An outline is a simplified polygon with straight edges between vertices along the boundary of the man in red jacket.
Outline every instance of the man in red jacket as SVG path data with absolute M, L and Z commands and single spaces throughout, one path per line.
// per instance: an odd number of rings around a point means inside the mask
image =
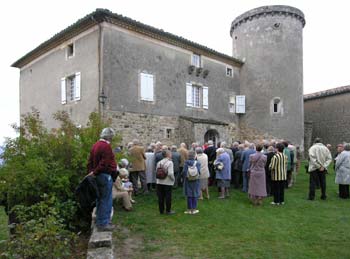
M 116 172 L 117 168 L 114 155 L 110 143 L 115 134 L 114 130 L 111 128 L 104 128 L 100 134 L 101 139 L 94 144 L 91 150 L 89 159 L 88 164 L 88 171 L 89 175 L 95 176 L 98 190 L 99 194 L 96 204 L 96 224 L 98 231 L 110 231 L 114 229 L 114 225 L 110 223 L 112 222 L 110 217 L 112 209 L 112 191 L 113 181 L 111 175 Z

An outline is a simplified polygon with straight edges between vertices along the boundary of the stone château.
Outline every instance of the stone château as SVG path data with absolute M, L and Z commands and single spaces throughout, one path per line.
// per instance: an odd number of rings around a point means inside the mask
M 46 126 L 53 128 L 57 126 L 51 115 L 59 110 L 66 110 L 78 126 L 86 124 L 89 114 L 94 111 L 100 112 L 104 117 L 112 119 L 113 127 L 122 134 L 124 144 L 134 138 L 140 138 L 144 144 L 159 140 L 165 143 L 196 142 L 203 143 L 210 139 L 216 141 L 252 140 L 272 137 L 286 139 L 302 147 L 304 139 L 302 31 L 305 24 L 304 14 L 298 9 L 287 6 L 264 6 L 249 11 L 236 18 L 231 24 L 230 33 L 232 40 L 232 57 L 194 42 L 104 9 L 98 9 L 57 34 L 15 62 L 12 66 L 20 68 L 20 114 L 28 113 L 33 105 L 39 110 Z

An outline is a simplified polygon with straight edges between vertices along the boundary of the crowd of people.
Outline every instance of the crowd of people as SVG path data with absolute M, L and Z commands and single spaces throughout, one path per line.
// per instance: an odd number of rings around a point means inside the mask
M 216 186 L 218 191 L 218 199 L 224 199 L 230 196 L 230 187 L 246 192 L 253 205 L 261 206 L 265 197 L 274 196 L 271 205 L 278 206 L 284 205 L 285 201 L 284 192 L 286 188 L 291 188 L 296 181 L 296 175 L 300 168 L 301 153 L 299 147 L 282 140 L 260 141 L 255 143 L 243 142 L 245 143 L 235 142 L 231 145 L 221 142 L 216 145 L 212 140 L 202 145 L 193 142 L 189 150 L 184 142 L 178 147 L 174 145 L 169 147 L 160 142 L 152 143 L 145 148 L 137 138 L 127 145 L 127 159 L 121 159 L 117 165 L 110 143 L 114 135 L 114 131 L 110 128 L 105 128 L 101 134 L 101 138 L 92 148 L 89 160 L 88 168 L 90 176 L 95 176 L 100 195 L 97 200 L 96 213 L 96 224 L 101 231 L 112 228 L 110 217 L 113 199 L 121 199 L 125 211 L 131 211 L 134 201 L 133 196 L 146 195 L 156 189 L 158 200 L 158 208 L 160 214 L 172 215 L 176 212 L 172 208 L 172 189 L 183 188 L 183 193 L 187 200 L 187 210 L 183 213 L 192 215 L 199 213 L 197 200 L 210 199 L 209 186 Z M 316 138 L 313 145 L 308 151 L 309 163 L 307 168 L 310 175 L 309 193 L 308 200 L 315 200 L 315 191 L 318 186 L 321 190 L 321 199 L 326 200 L 326 177 L 327 169 L 332 162 L 332 158 L 329 148 Z M 339 198 L 349 198 L 350 171 L 350 144 L 337 145 L 337 153 L 335 159 L 336 182 L 339 186 Z

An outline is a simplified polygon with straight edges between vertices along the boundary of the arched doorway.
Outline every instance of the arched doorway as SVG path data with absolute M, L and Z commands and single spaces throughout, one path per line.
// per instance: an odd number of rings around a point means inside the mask
M 211 129 L 207 131 L 204 136 L 204 142 L 209 142 L 207 141 L 212 140 L 214 144 L 215 147 L 216 145 L 219 140 L 219 135 L 218 131 L 214 129 Z

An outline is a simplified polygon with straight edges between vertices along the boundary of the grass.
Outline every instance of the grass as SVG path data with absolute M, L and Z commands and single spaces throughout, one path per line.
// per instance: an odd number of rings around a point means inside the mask
M 173 191 L 173 208 L 178 214 L 171 216 L 159 215 L 157 205 L 157 199 L 154 193 L 147 196 L 136 197 L 137 203 L 133 212 L 129 213 L 118 211 L 114 217 L 114 222 L 127 227 L 130 231 L 129 235 L 142 236 L 144 244 L 133 258 L 209 258 L 213 259 L 230 258 L 309 258 L 350 258 L 350 200 L 342 200 L 337 197 L 337 186 L 334 182 L 334 173 L 327 174 L 327 201 L 319 200 L 320 190 L 316 190 L 316 201 L 310 201 L 306 200 L 308 192 L 308 176 L 303 170 L 298 176 L 296 184 L 290 189 L 286 190 L 284 206 L 275 207 L 270 205 L 271 198 L 265 199 L 263 207 L 253 207 L 249 202 L 245 194 L 237 190 L 231 191 L 231 197 L 224 200 L 218 200 L 216 188 L 211 188 L 211 200 L 199 201 L 198 208 L 201 212 L 196 215 L 185 215 L 186 203 L 181 190 Z M 122 234 L 116 234 L 119 241 L 123 239 Z

